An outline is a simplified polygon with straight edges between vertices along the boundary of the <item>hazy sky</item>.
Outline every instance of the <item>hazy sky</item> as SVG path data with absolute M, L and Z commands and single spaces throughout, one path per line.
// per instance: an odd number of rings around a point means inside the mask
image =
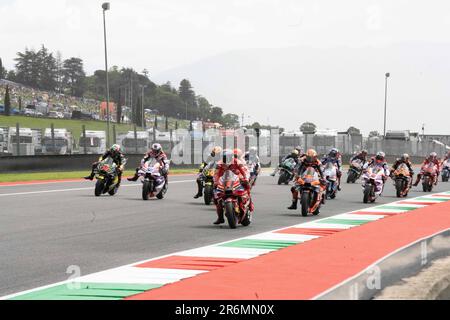
M 317 1 L 279 0 L 111 0 L 111 10 L 107 12 L 109 59 L 110 65 L 129 66 L 141 71 L 145 68 L 150 71 L 150 76 L 159 74 L 166 70 L 192 63 L 207 57 L 229 51 L 253 48 L 280 48 L 298 46 L 333 48 L 338 46 L 359 47 L 371 46 L 382 47 L 404 42 L 450 43 L 450 2 L 446 0 L 417 1 L 399 0 L 376 1 L 372 0 L 321 0 Z M 101 0 L 0 0 L 0 54 L 7 69 L 13 68 L 15 52 L 26 47 L 37 48 L 43 43 L 52 51 L 60 50 L 64 57 L 74 56 L 81 57 L 85 62 L 87 72 L 103 68 L 103 52 Z M 210 101 L 221 106 L 227 111 L 224 101 Z M 209 92 L 197 92 L 207 97 Z M 291 125 L 287 120 L 282 125 Z

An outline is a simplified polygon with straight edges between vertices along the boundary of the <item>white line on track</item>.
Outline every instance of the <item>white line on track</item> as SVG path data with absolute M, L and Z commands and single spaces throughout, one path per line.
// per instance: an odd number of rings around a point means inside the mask
M 65 192 L 72 191 L 89 190 L 93 188 L 94 187 L 84 187 L 82 188 L 78 188 L 58 189 L 48 190 L 36 191 L 24 192 L 8 193 L 0 194 L 0 197 L 9 196 L 26 195 L 39 194 L 46 193 L 50 193 Z M 189 182 L 193 182 L 196 180 L 178 180 L 176 181 L 170 181 L 169 184 L 184 183 Z M 127 184 L 125 185 L 121 185 L 121 188 L 126 187 L 132 187 L 141 186 L 141 184 Z

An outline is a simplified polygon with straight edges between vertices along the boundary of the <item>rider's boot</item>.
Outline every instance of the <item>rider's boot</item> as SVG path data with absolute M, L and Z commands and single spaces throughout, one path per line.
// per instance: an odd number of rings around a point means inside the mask
M 213 224 L 217 225 L 220 224 L 225 223 L 223 209 L 219 209 L 218 207 L 217 212 L 218 218 Z
M 421 179 L 421 174 L 418 174 L 415 182 L 413 185 L 413 186 L 417 186 Z
M 290 206 L 287 208 L 291 210 L 295 210 L 297 209 L 297 205 L 298 199 L 294 199 L 293 201 L 292 199 L 292 203 L 291 206 Z
M 198 191 L 196 195 L 194 197 L 195 199 L 199 198 L 203 196 L 203 184 L 201 180 L 197 180 Z
M 84 179 L 89 180 L 93 180 L 94 176 L 95 176 L 94 172 L 91 172 L 91 174 L 87 176 L 84 177 Z
M 137 181 L 139 177 L 138 174 L 138 169 L 136 169 L 136 171 L 133 177 L 129 178 L 126 179 L 129 181 Z

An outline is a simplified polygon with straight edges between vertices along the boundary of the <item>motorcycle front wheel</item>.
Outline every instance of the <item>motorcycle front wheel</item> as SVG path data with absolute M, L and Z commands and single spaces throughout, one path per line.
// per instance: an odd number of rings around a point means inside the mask
M 205 187 L 204 192 L 204 202 L 206 205 L 210 205 L 212 201 L 213 189 L 213 188 L 211 184 L 207 184 Z
M 225 203 L 225 215 L 227 219 L 229 227 L 232 229 L 235 229 L 236 227 L 236 216 L 234 210 L 234 206 L 233 202 L 230 201 Z
M 104 181 L 102 180 L 97 180 L 95 187 L 95 191 L 94 192 L 95 196 L 99 196 L 103 193 L 104 187 Z
M 151 191 L 152 186 L 150 181 L 145 180 L 143 184 L 142 191 L 142 196 L 143 200 L 148 200 L 149 198 L 149 194 Z
M 398 198 L 402 197 L 402 192 L 404 189 L 404 181 L 400 179 L 397 179 L 396 182 L 396 195 Z
M 310 192 L 303 192 L 301 195 L 301 212 L 302 216 L 306 216 L 308 215 L 311 202 L 311 196 Z
M 367 203 L 372 200 L 370 198 L 372 190 L 372 186 L 370 184 L 366 184 L 364 188 L 364 192 L 363 201 L 365 203 Z

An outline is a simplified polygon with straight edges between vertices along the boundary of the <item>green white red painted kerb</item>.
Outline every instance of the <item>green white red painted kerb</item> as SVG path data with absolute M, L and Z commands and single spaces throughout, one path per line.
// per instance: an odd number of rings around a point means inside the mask
M 6 296 L 1 299 L 34 300 L 83 300 L 88 299 L 101 300 L 122 299 L 151 290 L 154 290 L 168 284 L 228 266 L 291 246 L 298 245 L 307 241 L 326 236 L 394 215 L 400 214 L 439 203 L 450 201 L 450 192 L 445 192 L 408 199 L 354 211 L 275 230 L 203 247 L 179 252 L 88 275 L 58 283 Z

